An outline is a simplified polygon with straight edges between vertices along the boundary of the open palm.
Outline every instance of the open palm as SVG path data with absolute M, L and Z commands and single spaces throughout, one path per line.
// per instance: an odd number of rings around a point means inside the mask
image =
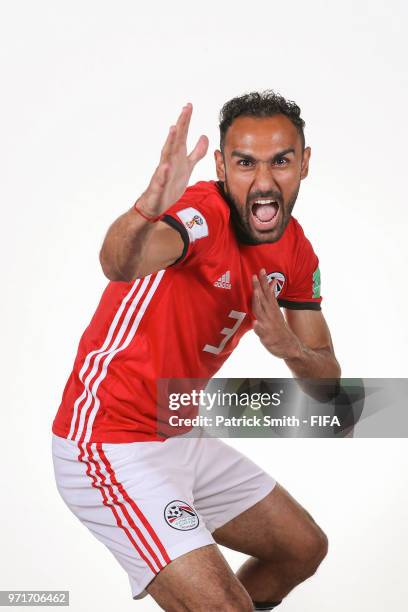
M 161 152 L 160 162 L 153 175 L 147 190 L 143 195 L 144 203 L 144 208 L 155 214 L 159 215 L 164 212 L 182 196 L 188 184 L 192 172 L 197 162 L 204 157 L 208 149 L 208 138 L 204 134 L 200 137 L 191 153 L 187 154 L 186 142 L 192 113 L 192 103 L 183 107 L 182 111 L 178 118 L 176 125 L 171 126 L 165 143 Z

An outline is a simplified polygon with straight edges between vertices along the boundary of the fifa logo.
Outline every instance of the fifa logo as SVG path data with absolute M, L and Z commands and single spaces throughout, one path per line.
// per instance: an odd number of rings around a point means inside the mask
M 200 216 L 196 215 L 191 219 L 191 220 L 186 222 L 186 226 L 190 229 L 196 224 L 198 225 L 202 225 L 203 224 L 203 220 Z

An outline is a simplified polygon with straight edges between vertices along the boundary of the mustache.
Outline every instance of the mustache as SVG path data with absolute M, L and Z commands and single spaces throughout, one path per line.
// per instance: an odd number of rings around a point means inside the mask
M 282 203 L 282 197 L 280 192 L 270 190 L 266 192 L 256 191 L 251 194 L 249 194 L 247 199 L 247 203 L 253 203 L 255 200 L 260 199 L 272 199 L 278 202 L 278 203 Z

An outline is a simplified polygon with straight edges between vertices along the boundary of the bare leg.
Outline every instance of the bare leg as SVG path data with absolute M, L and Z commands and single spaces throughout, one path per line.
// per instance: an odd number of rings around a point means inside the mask
M 217 543 L 242 552 L 251 556 L 237 572 L 237 577 L 254 601 L 278 601 L 285 597 L 294 587 L 314 574 L 327 552 L 327 537 L 303 507 L 278 483 L 271 493 L 254 506 L 214 532 L 213 536 Z
M 166 566 L 147 587 L 147 591 L 166 612 L 223 612 L 249 612 L 253 610 L 251 599 L 226 562 L 217 546 L 213 544 L 192 551 L 179 557 Z

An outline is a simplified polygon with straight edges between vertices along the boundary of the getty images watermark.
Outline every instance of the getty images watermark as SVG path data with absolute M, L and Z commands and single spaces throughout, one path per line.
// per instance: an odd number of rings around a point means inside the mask
M 230 407 L 249 409 L 252 413 L 265 408 L 277 407 L 281 405 L 283 390 L 274 393 L 258 392 L 248 393 L 226 392 L 218 390 L 212 393 L 202 390 L 193 389 L 190 393 L 169 393 L 169 410 L 176 411 L 186 407 L 196 407 L 208 412 L 221 408 Z M 168 423 L 173 427 L 195 426 L 214 427 L 258 427 L 262 425 L 268 427 L 299 427 L 301 422 L 308 423 L 313 426 L 341 425 L 338 415 L 311 414 L 307 419 L 301 419 L 293 415 L 284 415 L 280 417 L 264 414 L 260 417 L 255 414 L 245 414 L 241 416 L 220 414 L 213 416 L 206 414 L 198 414 L 193 417 L 186 417 L 179 414 L 169 415 Z
M 179 428 L 188 427 L 229 427 L 257 427 L 300 427 L 301 423 L 308 424 L 312 427 L 316 426 L 325 427 L 329 425 L 340 427 L 340 421 L 338 415 L 320 414 L 313 414 L 301 419 L 294 415 L 284 414 L 280 416 L 274 416 L 270 414 L 264 414 L 260 416 L 251 413 L 265 409 L 269 409 L 280 406 L 285 391 L 282 389 L 273 393 L 259 392 L 232 392 L 217 390 L 213 392 L 193 389 L 189 392 L 169 393 L 169 410 L 182 412 L 177 414 L 169 415 L 168 422 L 170 426 Z M 194 416 L 184 416 L 182 408 L 201 408 L 201 414 Z M 242 414 L 238 416 L 231 413 L 231 406 L 235 409 L 248 409 L 249 414 Z M 210 416 L 202 412 L 216 411 L 220 412 L 220 408 L 228 408 L 228 414 L 217 414 Z
M 404 437 L 408 434 L 408 419 L 405 408 L 408 386 L 408 379 L 381 379 L 303 380 L 289 379 L 159 379 L 157 389 L 157 433 L 164 438 L 181 435 L 221 437 Z

